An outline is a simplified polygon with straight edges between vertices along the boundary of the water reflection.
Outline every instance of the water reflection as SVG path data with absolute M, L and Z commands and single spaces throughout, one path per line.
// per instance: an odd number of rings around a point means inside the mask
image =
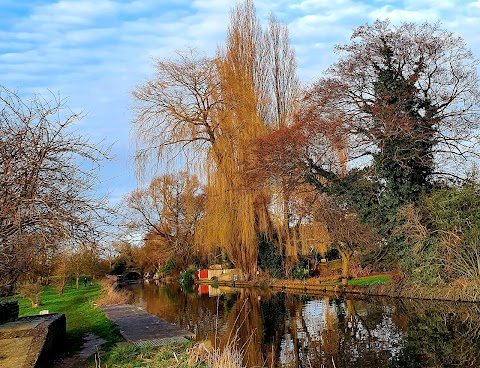
M 359 367 L 363 368 L 386 367 L 480 367 L 480 309 L 477 304 L 378 299 L 367 300 L 343 299 L 330 296 L 310 296 L 245 289 L 227 289 L 188 293 L 183 293 L 176 284 L 158 285 L 150 284 L 133 290 L 134 302 L 142 305 L 147 311 L 195 333 L 198 340 L 210 340 L 213 346 L 222 347 L 232 342 L 243 352 L 246 367 Z

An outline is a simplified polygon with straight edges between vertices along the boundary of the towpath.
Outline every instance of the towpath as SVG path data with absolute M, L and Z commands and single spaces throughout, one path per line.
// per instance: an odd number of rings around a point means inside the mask
M 192 338 L 196 337 L 193 333 L 182 329 L 175 325 L 165 321 L 153 315 L 148 313 L 140 307 L 133 305 L 123 304 L 111 305 L 102 306 L 101 309 L 105 312 L 106 316 L 119 326 L 122 334 L 127 341 L 140 345 L 146 344 L 153 345 L 159 345 L 163 342 L 173 340 L 181 341 L 187 338 Z

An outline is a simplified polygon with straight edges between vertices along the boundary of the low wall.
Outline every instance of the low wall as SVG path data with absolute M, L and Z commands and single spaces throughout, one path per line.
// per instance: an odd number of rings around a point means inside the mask
M 18 319 L 19 311 L 18 301 L 12 301 L 10 302 L 4 302 L 0 303 L 0 324 L 1 324 L 12 321 Z
M 49 323 L 44 325 L 44 340 L 36 362 L 33 368 L 46 368 L 51 366 L 53 359 L 60 356 L 64 351 L 66 339 L 66 319 L 64 314 L 55 314 L 53 315 L 49 315 Z
M 61 355 L 64 351 L 66 339 L 66 322 L 65 315 L 61 314 L 46 314 L 48 315 L 22 317 L 10 322 L 5 323 L 0 326 L 0 367 L 11 368 L 50 368 L 53 360 Z
M 197 274 L 197 278 L 201 281 L 207 280 L 212 280 L 212 278 L 216 277 L 221 280 L 232 280 L 232 281 L 241 279 L 241 271 L 237 269 L 205 269 L 203 270 L 199 270 Z

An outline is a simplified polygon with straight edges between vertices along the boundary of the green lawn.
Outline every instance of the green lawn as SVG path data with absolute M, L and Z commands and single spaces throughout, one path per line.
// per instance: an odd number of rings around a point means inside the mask
M 389 275 L 376 275 L 374 276 L 370 276 L 356 279 L 352 279 L 348 281 L 348 285 L 357 286 L 362 286 L 378 284 L 387 283 L 391 281 L 391 276 Z M 328 281 L 321 284 L 330 285 L 341 285 L 341 282 L 337 281 Z
M 375 276 L 371 276 L 363 278 L 349 280 L 348 285 L 366 285 L 379 284 L 386 283 L 390 282 L 392 276 L 388 275 L 377 275 Z
M 117 326 L 107 318 L 101 310 L 93 305 L 94 301 L 104 294 L 99 285 L 95 283 L 93 286 L 81 286 L 77 289 L 73 286 L 67 285 L 62 296 L 59 297 L 55 289 L 49 286 L 44 287 L 41 296 L 41 304 L 36 308 L 32 308 L 30 303 L 27 299 L 23 298 L 18 299 L 20 311 L 20 316 L 36 315 L 42 310 L 47 310 L 51 313 L 62 313 L 66 315 L 68 352 L 72 352 L 78 349 L 82 343 L 82 338 L 84 334 L 91 333 L 106 340 L 107 341 L 103 348 L 108 350 L 117 342 L 124 341 Z

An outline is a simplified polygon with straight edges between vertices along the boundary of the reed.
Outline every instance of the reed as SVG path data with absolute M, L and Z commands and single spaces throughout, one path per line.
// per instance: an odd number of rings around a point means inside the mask
M 228 344 L 222 349 L 214 349 L 210 354 L 208 358 L 207 363 L 208 367 L 213 368 L 240 368 L 247 367 L 243 365 L 244 358 L 241 351 L 235 348 L 234 344 Z
M 99 281 L 104 294 L 103 296 L 96 300 L 96 304 L 99 305 L 123 304 L 127 304 L 131 298 L 131 293 L 125 290 L 120 290 L 116 289 L 116 280 L 113 278 L 106 278 Z

